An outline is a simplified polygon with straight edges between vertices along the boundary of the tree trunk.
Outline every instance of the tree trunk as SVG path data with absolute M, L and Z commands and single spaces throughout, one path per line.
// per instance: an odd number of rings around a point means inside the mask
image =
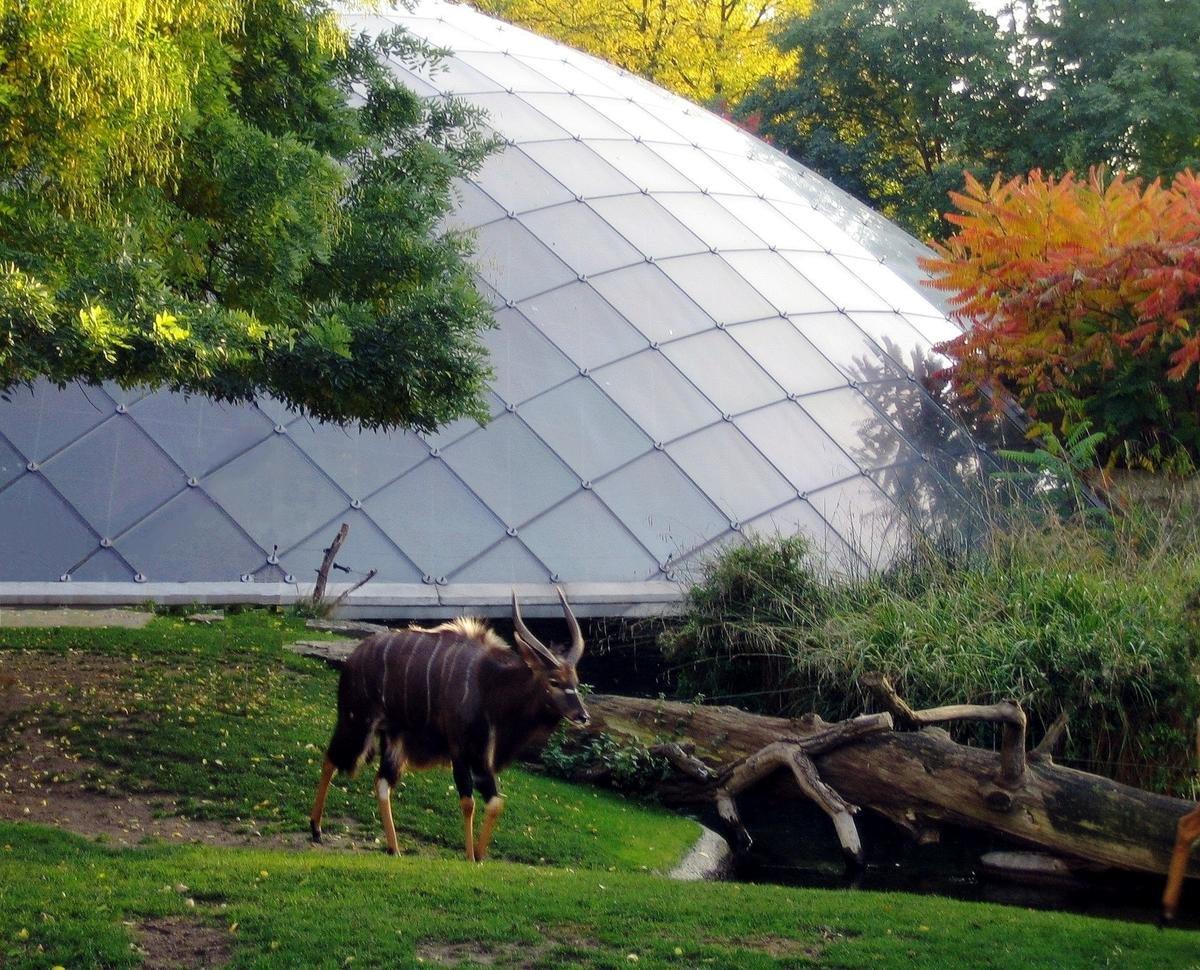
M 883 814 L 915 836 L 944 824 L 981 830 L 1066 857 L 1106 867 L 1162 874 L 1167 871 L 1179 818 L 1194 808 L 1191 803 L 1118 784 L 1108 779 L 1056 765 L 1044 749 L 1026 762 L 1023 750 L 1000 753 L 956 744 L 941 728 L 925 727 L 921 730 L 873 732 L 822 751 L 808 751 L 821 781 L 839 800 Z M 655 746 L 677 769 L 658 791 L 667 805 L 684 806 L 720 802 L 728 782 L 746 765 L 781 742 L 802 743 L 855 721 L 831 725 L 812 714 L 795 720 L 749 714 L 731 707 L 702 706 L 610 695 L 593 695 L 588 702 L 595 730 L 652 747 L 665 738 L 676 744 Z M 971 718 L 1004 719 L 1005 704 L 984 708 L 964 706 L 909 713 L 920 719 Z M 781 797 L 808 798 L 793 772 L 775 772 Z M 1189 875 L 1200 875 L 1200 868 L 1193 862 Z M 1022 743 L 1024 715 L 1020 715 Z

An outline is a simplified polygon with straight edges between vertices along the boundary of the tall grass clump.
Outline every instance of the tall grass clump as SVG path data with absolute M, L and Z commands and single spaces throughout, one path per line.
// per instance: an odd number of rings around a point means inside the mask
M 838 578 L 826 575 L 802 538 L 758 538 L 709 560 L 689 595 L 686 616 L 663 639 L 685 691 L 771 713 L 821 712 L 825 717 L 846 717 L 870 703 L 859 682 L 865 672 L 884 671 L 914 707 L 1015 698 L 1026 708 L 1033 742 L 1062 710 L 1070 714 L 1070 736 L 1062 761 L 1121 780 L 1165 791 L 1190 791 L 1194 720 L 1200 709 L 1200 541 L 1193 516 L 1180 519 L 1132 515 L 1101 525 L 1053 519 L 998 528 L 974 548 L 917 541 L 900 561 L 876 575 Z M 961 729 L 975 743 L 988 742 L 990 728 Z

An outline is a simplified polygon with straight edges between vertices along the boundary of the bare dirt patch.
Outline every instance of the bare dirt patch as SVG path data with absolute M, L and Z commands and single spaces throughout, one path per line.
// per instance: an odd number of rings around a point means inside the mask
M 138 948 L 143 954 L 143 966 L 147 968 L 185 968 L 192 970 L 222 966 L 229 962 L 231 949 L 229 934 L 211 926 L 180 918 L 160 918 L 146 921 L 137 926 L 135 932 Z
M 184 818 L 172 797 L 164 793 L 130 794 L 112 790 L 112 776 L 90 763 L 73 747 L 72 732 L 59 730 L 37 712 L 48 709 L 70 711 L 97 698 L 118 707 L 122 662 L 113 658 L 79 653 L 68 655 L 13 651 L 0 654 L 0 767 L 0 819 L 54 825 L 90 838 L 98 837 L 120 846 L 134 846 L 153 839 L 176 843 L 199 842 L 216 845 L 284 845 L 298 848 L 308 844 L 302 832 L 265 836 L 236 831 L 218 823 Z

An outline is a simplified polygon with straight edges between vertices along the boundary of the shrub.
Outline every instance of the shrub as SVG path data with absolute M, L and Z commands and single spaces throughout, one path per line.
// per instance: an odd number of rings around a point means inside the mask
M 1193 724 L 1200 707 L 1197 661 L 1200 654 L 1200 545 L 1192 528 L 1134 517 L 1105 528 L 1053 520 L 1048 525 L 997 531 L 973 551 L 918 544 L 888 572 L 870 577 L 823 579 L 801 538 L 758 539 L 712 559 L 690 594 L 684 621 L 664 636 L 664 648 L 678 665 L 682 691 L 702 691 L 712 699 L 772 713 L 818 712 L 827 717 L 848 717 L 869 700 L 858 683 L 865 672 L 884 671 L 914 707 L 1015 698 L 1027 709 L 1033 743 L 1061 710 L 1069 710 L 1071 734 L 1064 761 L 1126 781 L 1163 790 L 1183 790 L 1190 775 Z M 990 727 L 956 728 L 975 743 L 992 740 Z
M 943 374 L 960 394 L 999 408 L 1012 395 L 1036 418 L 1063 435 L 1081 413 L 1112 449 L 1102 457 L 1134 466 L 1143 465 L 1190 471 L 1200 460 L 1200 178 L 1190 172 L 1179 173 L 1169 187 L 1091 172 L 1088 178 L 1046 177 L 1036 171 L 1026 177 L 982 185 L 968 175 L 965 191 L 951 195 L 959 211 L 946 216 L 957 230 L 925 265 L 970 327 L 961 335 L 938 347 L 954 362 Z

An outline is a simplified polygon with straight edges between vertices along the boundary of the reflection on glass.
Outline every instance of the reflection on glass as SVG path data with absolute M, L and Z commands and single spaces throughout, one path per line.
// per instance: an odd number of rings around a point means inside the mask
M 724 332 L 716 329 L 666 344 L 662 351 L 684 374 L 701 391 L 724 413 L 735 414 L 776 401 L 786 395 L 780 386 Z
M 795 497 L 796 489 L 781 476 L 731 423 L 723 422 L 715 426 L 696 433 L 667 446 L 667 451 L 678 464 L 733 521 L 745 521 Z

